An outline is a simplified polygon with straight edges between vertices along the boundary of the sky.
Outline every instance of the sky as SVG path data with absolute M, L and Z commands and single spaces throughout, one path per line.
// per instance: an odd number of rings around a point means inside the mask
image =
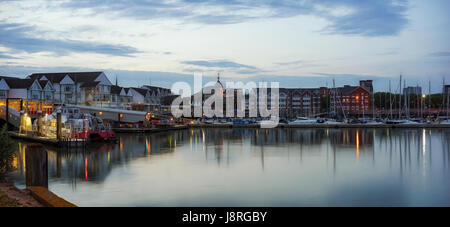
M 444 0 L 275 0 L 105 0 L 12 1 L 0 0 L 0 75 L 21 77 L 38 72 L 88 71 L 105 71 L 112 82 L 117 79 L 120 85 L 139 87 L 145 84 L 169 87 L 176 81 L 191 82 L 194 74 L 203 74 L 207 80 L 214 80 L 219 72 L 223 81 L 279 82 L 282 87 L 309 87 L 332 86 L 333 78 L 338 86 L 345 84 L 357 85 L 359 79 L 373 79 L 376 91 L 387 91 L 390 79 L 392 83 L 392 90 L 398 89 L 399 76 L 403 75 L 408 86 L 422 85 L 427 93 L 429 81 L 433 92 L 441 92 L 443 80 L 450 84 L 450 6 L 450 1 Z

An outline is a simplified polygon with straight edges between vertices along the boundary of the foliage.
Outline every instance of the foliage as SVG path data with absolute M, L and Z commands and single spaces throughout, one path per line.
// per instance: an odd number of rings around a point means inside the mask
M 409 102 L 409 108 L 421 108 L 425 107 L 427 108 L 431 106 L 431 108 L 446 108 L 447 98 L 441 94 L 431 94 L 431 96 L 425 94 L 425 96 L 413 94 L 410 94 L 409 97 L 407 95 L 406 98 L 407 102 Z M 401 100 L 402 109 L 404 107 L 405 99 L 405 95 L 395 94 L 391 94 L 387 92 L 378 92 L 373 95 L 375 99 L 374 101 L 377 109 L 389 109 L 391 104 L 389 103 L 391 99 L 393 109 L 398 109 L 399 101 Z
M 5 124 L 1 130 L 0 131 L 0 176 L 13 169 L 12 163 L 13 161 L 14 156 L 13 145 L 14 144 L 11 138 L 9 137 L 6 124 Z

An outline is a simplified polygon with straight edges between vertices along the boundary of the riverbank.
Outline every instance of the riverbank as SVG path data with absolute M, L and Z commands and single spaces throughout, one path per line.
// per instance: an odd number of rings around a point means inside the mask
M 26 190 L 22 190 L 15 187 L 13 183 L 9 182 L 0 182 L 0 207 L 43 207 L 43 205 L 35 199 L 32 196 L 30 191 Z

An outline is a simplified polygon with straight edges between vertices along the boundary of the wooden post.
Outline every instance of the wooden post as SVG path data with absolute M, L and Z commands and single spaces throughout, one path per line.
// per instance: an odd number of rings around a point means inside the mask
M 24 115 L 23 111 L 20 111 L 20 119 L 19 130 L 19 134 L 24 134 Z
M 57 112 L 57 139 L 58 141 L 61 140 L 61 130 L 62 132 L 61 125 L 61 112 L 59 109 Z
M 6 114 L 5 116 L 7 127 L 8 132 L 9 130 L 9 98 L 6 99 L 6 103 L 5 114 Z
M 48 188 L 48 157 L 47 152 L 44 147 L 40 144 L 31 144 L 27 146 L 25 155 L 26 161 L 26 184 L 27 188 L 31 186 L 39 186 L 43 187 Z
M 38 136 L 41 136 L 42 134 L 42 112 L 40 109 L 38 112 L 38 117 L 37 128 L 37 132 Z

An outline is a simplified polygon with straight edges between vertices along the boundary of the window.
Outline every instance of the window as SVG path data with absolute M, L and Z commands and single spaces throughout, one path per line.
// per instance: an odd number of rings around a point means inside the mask
M 2 99 L 6 98 L 7 94 L 6 96 L 7 92 L 3 90 L 1 91 L 0 92 L 0 98 L 4 98 Z

